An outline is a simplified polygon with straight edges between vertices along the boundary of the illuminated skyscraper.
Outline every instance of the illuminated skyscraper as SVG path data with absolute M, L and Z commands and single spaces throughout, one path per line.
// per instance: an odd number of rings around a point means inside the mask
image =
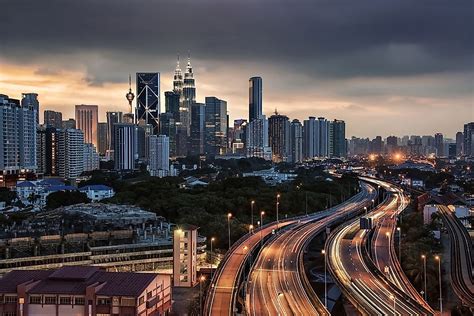
M 249 122 L 250 122 L 261 117 L 263 109 L 262 104 L 262 77 L 253 77 L 249 79 Z
M 290 143 L 289 139 L 290 135 L 290 125 L 288 117 L 284 115 L 280 115 L 275 109 L 275 114 L 270 117 L 268 121 L 269 127 L 269 144 L 272 150 L 273 155 L 272 160 L 275 162 L 287 162 L 288 160 L 290 149 L 289 147 Z
M 331 157 L 337 157 L 341 158 L 346 157 L 347 153 L 346 145 L 345 132 L 345 122 L 341 120 L 335 120 L 330 123 L 329 151 Z
M 298 163 L 303 161 L 303 129 L 302 125 L 300 121 L 294 118 L 290 125 L 290 135 L 289 142 L 290 140 L 289 151 L 289 161 L 294 163 Z
M 195 103 L 191 105 L 191 121 L 189 143 L 189 155 L 201 155 L 205 153 L 204 148 L 205 126 L 206 128 L 205 122 L 205 118 L 206 108 L 205 104 L 201 103 Z
M 227 145 L 227 102 L 214 97 L 205 97 L 205 153 L 210 156 L 222 155 L 226 153 Z
M 196 100 L 196 94 L 195 81 L 191 64 L 189 56 L 184 77 L 181 102 L 180 113 L 180 121 L 187 130 L 189 136 L 190 118 L 190 112 L 191 106 Z
M 135 121 L 136 122 L 143 120 L 148 124 L 152 125 L 154 134 L 158 134 L 159 125 L 160 103 L 160 73 L 157 72 L 153 73 L 136 73 L 137 98 L 136 101 L 137 101 Z

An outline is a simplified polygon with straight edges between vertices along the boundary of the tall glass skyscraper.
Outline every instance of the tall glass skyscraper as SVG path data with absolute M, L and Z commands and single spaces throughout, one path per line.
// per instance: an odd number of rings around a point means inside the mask
M 256 119 L 260 118 L 263 113 L 262 104 L 262 77 L 253 77 L 249 79 L 249 123 Z
M 204 150 L 205 123 L 205 108 L 206 110 L 205 104 L 201 103 L 194 103 L 191 107 L 191 124 L 190 128 L 189 149 L 189 154 L 194 155 L 201 155 L 205 153 Z
M 182 92 L 182 103 L 180 108 L 180 112 L 181 116 L 180 121 L 187 130 L 189 136 L 190 118 L 190 114 L 191 106 L 196 100 L 196 94 L 195 81 L 193 73 L 193 70 L 191 65 L 190 58 L 188 58 L 188 62 L 186 68 Z
M 272 160 L 275 162 L 285 162 L 289 161 L 288 159 L 290 151 L 290 139 L 289 141 L 290 133 L 290 124 L 289 119 L 286 115 L 281 115 L 275 111 L 275 114 L 270 117 L 268 121 L 269 127 L 269 144 L 272 150 L 273 155 Z
M 227 102 L 214 97 L 205 97 L 205 122 L 206 126 L 205 137 L 205 150 L 207 155 L 212 156 L 225 154 L 227 146 Z
M 136 73 L 137 96 L 136 100 L 137 104 L 136 109 L 136 122 L 143 120 L 148 124 L 152 125 L 154 134 L 158 134 L 160 107 L 160 73 L 156 72 L 152 73 Z

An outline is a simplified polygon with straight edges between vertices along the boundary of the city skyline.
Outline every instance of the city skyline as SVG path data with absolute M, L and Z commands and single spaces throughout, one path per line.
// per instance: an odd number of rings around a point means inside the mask
M 263 79 L 263 112 L 268 118 L 275 108 L 283 114 L 301 121 L 310 116 L 323 116 L 329 119 L 340 119 L 347 122 L 347 136 L 372 137 L 379 135 L 432 135 L 438 131 L 450 138 L 474 117 L 472 106 L 472 43 L 468 31 L 472 14 L 472 3 L 463 1 L 453 5 L 444 5 L 402 2 L 371 5 L 366 1 L 348 11 L 343 6 L 321 3 L 317 6 L 301 1 L 284 11 L 285 3 L 275 10 L 265 1 L 255 5 L 244 2 L 215 5 L 210 1 L 198 4 L 182 3 L 180 8 L 166 2 L 148 2 L 139 8 L 130 4 L 92 3 L 79 8 L 73 3 L 58 14 L 53 3 L 42 10 L 36 9 L 36 2 L 4 3 L 3 8 L 12 15 L 21 8 L 25 23 L 2 34 L 3 44 L 0 62 L 0 80 L 4 93 L 16 99 L 24 92 L 38 92 L 42 108 L 60 111 L 66 117 L 73 117 L 74 104 L 99 104 L 99 121 L 105 121 L 105 111 L 128 111 L 128 105 L 123 96 L 128 89 L 128 73 L 145 72 L 161 72 L 161 97 L 164 101 L 164 91 L 171 91 L 177 53 L 184 57 L 190 50 L 196 80 L 197 102 L 204 102 L 205 97 L 214 96 L 227 101 L 231 120 L 248 117 L 248 78 L 260 75 Z M 139 31 L 140 20 L 149 18 L 151 14 L 159 14 L 155 37 L 156 42 L 139 45 L 149 33 Z M 184 30 L 191 13 L 199 16 L 216 15 L 216 19 L 209 19 Z M 182 23 L 174 23 L 158 12 L 180 10 Z M 258 21 L 257 17 L 270 9 L 265 28 Z M 171 25 L 176 28 L 171 36 L 159 30 Z M 215 35 L 200 37 L 208 28 L 215 29 Z M 106 7 L 108 13 L 106 21 L 97 17 Z M 117 29 L 125 15 L 128 22 L 123 28 Z M 232 11 L 228 24 L 222 17 Z M 72 23 L 59 27 L 64 18 Z M 27 32 L 28 26 L 35 25 L 35 32 Z M 379 30 L 367 36 L 367 28 Z M 32 44 L 35 50 L 23 49 Z

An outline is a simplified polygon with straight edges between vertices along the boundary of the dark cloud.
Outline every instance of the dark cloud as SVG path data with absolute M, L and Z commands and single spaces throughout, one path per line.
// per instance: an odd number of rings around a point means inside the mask
M 311 0 L 295 1 L 208 0 L 170 1 L 137 0 L 133 1 L 105 0 L 86 0 L 78 1 L 52 0 L 42 1 L 4 0 L 1 4 L 3 14 L 0 20 L 0 42 L 4 58 L 26 63 L 41 60 L 55 61 L 74 66 L 76 62 L 86 65 L 90 84 L 121 80 L 114 70 L 117 66 L 134 64 L 163 66 L 174 58 L 177 50 L 185 54 L 188 49 L 198 54 L 200 59 L 226 61 L 240 60 L 261 61 L 315 77 L 322 76 L 341 78 L 364 76 L 398 76 L 457 71 L 472 71 L 474 3 L 470 0 L 448 1 L 441 0 L 395 1 L 366 0 L 320 1 Z M 76 61 L 66 56 L 77 56 Z

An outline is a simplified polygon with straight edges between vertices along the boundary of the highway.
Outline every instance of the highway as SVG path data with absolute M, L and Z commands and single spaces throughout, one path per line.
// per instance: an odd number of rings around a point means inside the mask
M 472 242 L 468 233 L 462 224 L 448 207 L 439 205 L 438 210 L 444 222 L 450 237 L 451 249 L 451 281 L 454 292 L 464 305 L 474 309 L 474 292 L 472 254 Z
M 385 201 L 368 215 L 378 221 L 382 225 L 375 230 L 371 249 L 367 249 L 367 241 L 369 237 L 369 230 L 363 230 L 359 228 L 359 218 L 353 220 L 331 234 L 326 243 L 326 252 L 328 256 L 328 265 L 331 273 L 341 289 L 354 306 L 364 315 L 430 315 L 435 314 L 418 294 L 413 297 L 411 286 L 398 265 L 393 248 L 393 236 L 395 225 L 395 216 L 402 208 L 406 202 L 400 191 L 389 185 L 388 189 L 389 193 Z M 386 265 L 389 269 L 388 279 L 384 273 Z M 371 251 L 374 261 L 370 258 Z M 390 232 L 390 238 L 385 234 Z M 374 182 L 379 185 L 383 182 Z
M 303 265 L 303 251 L 314 236 L 320 233 L 337 220 L 361 211 L 364 206 L 369 206 L 377 191 L 364 183 L 360 193 L 347 201 L 330 210 L 327 217 L 319 218 L 314 215 L 308 217 L 289 227 L 265 244 L 254 264 L 248 284 L 248 290 L 246 302 L 246 310 L 249 315 L 327 315 L 330 314 L 314 292 L 306 276 Z

